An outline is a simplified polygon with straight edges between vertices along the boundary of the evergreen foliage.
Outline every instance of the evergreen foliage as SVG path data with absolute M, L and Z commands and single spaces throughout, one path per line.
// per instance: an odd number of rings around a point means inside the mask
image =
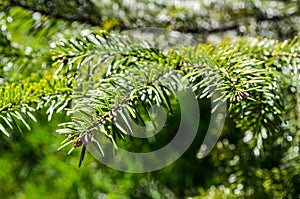
M 2 139 L 9 143 L 17 141 L 19 132 L 26 138 L 26 129 L 30 130 L 45 117 L 49 122 L 60 114 L 66 116 L 57 129 L 62 141 L 59 149 L 67 148 L 68 154 L 80 147 L 82 151 L 79 165 L 81 165 L 85 151 L 83 140 L 88 138 L 102 155 L 101 143 L 93 138 L 93 131 L 101 132 L 115 146 L 114 150 L 123 145 L 132 147 L 132 135 L 135 133 L 127 120 L 131 119 L 143 127 L 151 118 L 150 106 L 154 104 L 164 107 L 169 117 L 176 118 L 178 109 L 176 98 L 176 92 L 190 86 L 196 94 L 200 107 L 206 107 L 206 100 L 217 94 L 212 110 L 206 110 L 206 114 L 216 111 L 224 103 L 228 104 L 226 121 L 222 136 L 211 154 L 202 160 L 197 160 L 195 151 L 201 142 L 184 156 L 182 161 L 191 160 L 181 166 L 186 169 L 188 164 L 196 164 L 187 176 L 193 183 L 169 187 L 178 197 L 184 195 L 202 198 L 299 198 L 300 175 L 299 152 L 299 78 L 300 42 L 298 38 L 299 4 L 295 1 L 213 1 L 194 1 L 201 6 L 201 10 L 191 9 L 187 6 L 171 3 L 148 0 L 124 1 L 105 1 L 77 0 L 67 1 L 51 0 L 45 1 L 1 0 L 0 25 L 0 130 L 3 134 Z M 161 49 L 153 47 L 150 43 L 121 34 L 126 29 L 154 26 L 178 31 L 191 36 L 194 40 L 207 42 L 196 46 L 180 47 Z M 157 184 L 145 183 L 149 190 L 144 193 L 125 193 L 132 197 L 141 197 L 145 194 L 152 199 L 157 193 L 161 197 L 174 197 L 167 188 L 157 188 L 166 180 L 165 187 L 170 181 L 157 177 Z M 213 178 L 205 174 L 205 182 L 193 178 L 197 165 L 203 165 L 204 170 L 216 169 L 210 172 Z M 126 128 L 116 122 L 117 113 L 122 115 L 123 121 L 127 124 Z M 166 125 L 163 132 L 172 135 L 174 130 L 172 125 Z M 174 174 L 178 182 L 185 177 Z M 235 36 L 228 39 L 225 32 L 230 33 Z M 220 40 L 218 44 L 210 43 L 213 39 Z M 145 147 L 151 144 L 151 140 L 146 140 Z M 197 192 L 192 191 L 201 187 Z

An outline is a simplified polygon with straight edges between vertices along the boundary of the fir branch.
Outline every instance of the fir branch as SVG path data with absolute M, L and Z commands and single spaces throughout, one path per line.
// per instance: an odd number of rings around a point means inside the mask
M 176 65 L 180 60 L 176 53 L 171 51 L 166 55 L 159 50 L 146 45 L 138 44 L 126 38 L 115 35 L 111 35 L 106 32 L 101 32 L 97 34 L 87 31 L 86 35 L 66 40 L 61 40 L 56 43 L 56 47 L 52 49 L 53 66 L 57 69 L 55 74 L 65 74 L 71 72 L 80 71 L 81 67 L 88 64 L 91 68 L 93 70 L 99 69 L 99 65 L 108 65 L 109 67 L 103 69 L 103 77 L 109 77 L 113 74 L 118 73 L 127 68 L 132 66 L 139 67 L 139 63 L 158 63 L 163 62 L 169 65 Z
M 116 137 L 113 135 L 119 133 L 129 135 L 134 132 L 130 132 L 130 127 L 127 129 L 117 124 L 116 128 L 120 132 L 115 132 L 111 127 L 116 125 L 114 122 L 119 111 L 125 109 L 135 115 L 140 115 L 139 118 L 141 123 L 145 123 L 134 102 L 139 101 L 141 106 L 147 107 L 153 103 L 162 105 L 170 109 L 168 98 L 170 97 L 165 95 L 166 91 L 162 91 L 162 89 L 169 90 L 166 92 L 174 93 L 176 89 L 176 84 L 181 84 L 178 82 L 174 83 L 174 78 L 171 77 L 177 75 L 171 72 L 171 68 L 164 66 L 150 65 L 152 66 L 144 66 L 143 73 L 134 67 L 127 72 L 132 76 L 125 75 L 121 73 L 99 81 L 99 88 L 85 92 L 85 95 L 75 99 L 79 99 L 73 108 L 69 113 L 75 115 L 81 115 L 82 118 L 73 118 L 74 123 L 65 123 L 63 129 L 57 131 L 66 134 L 70 134 L 72 138 L 77 137 L 81 139 L 86 135 L 93 136 L 93 131 L 101 128 L 103 133 L 110 126 L 111 132 L 106 132 L 105 135 L 111 139 L 111 136 Z M 152 95 L 148 92 L 153 89 L 155 90 Z M 149 73 L 152 73 L 152 78 L 148 79 Z M 156 68 L 155 73 L 151 68 L 154 67 Z M 84 110 L 84 114 L 78 114 L 83 112 Z M 126 81 L 126 85 L 121 85 L 125 83 Z M 100 113 L 97 109 L 101 110 Z M 85 121 L 83 123 L 79 121 Z M 166 87 L 160 86 L 165 85 Z
M 21 129 L 17 124 L 16 119 L 20 120 L 29 130 L 30 128 L 27 119 L 24 119 L 24 117 L 37 121 L 36 120 L 32 113 L 42 108 L 49 107 L 47 111 L 48 115 L 48 119 L 50 120 L 54 111 L 57 110 L 57 112 L 62 111 L 66 107 L 66 103 L 69 99 L 70 92 L 72 91 L 71 86 L 72 81 L 70 79 L 64 78 L 60 80 L 50 77 L 46 77 L 38 82 L 34 82 L 28 83 L 26 82 L 18 84 L 12 83 L 11 84 L 7 83 L 0 88 L 0 119 L 4 120 L 5 127 L 2 124 L 2 132 L 9 136 L 7 132 L 11 132 L 14 130 L 13 126 L 17 126 L 20 131 Z

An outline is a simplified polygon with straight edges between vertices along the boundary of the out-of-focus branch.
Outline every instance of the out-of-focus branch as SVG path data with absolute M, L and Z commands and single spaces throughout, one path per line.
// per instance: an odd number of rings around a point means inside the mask
M 186 33 L 197 33 L 206 34 L 218 33 L 227 31 L 232 30 L 236 30 L 243 24 L 253 19 L 256 21 L 280 21 L 291 17 L 300 15 L 300 11 L 299 10 L 293 13 L 277 16 L 270 17 L 266 15 L 260 14 L 253 16 L 249 15 L 242 18 L 238 20 L 229 21 L 225 23 L 221 26 L 214 28 L 208 28 L 195 24 L 194 26 L 192 25 L 173 27 L 173 30 Z M 23 1 L 15 0 L 10 0 L 10 7 L 18 6 L 23 8 L 34 12 L 38 12 L 44 15 L 58 19 L 61 19 L 69 21 L 76 21 L 94 26 L 99 26 L 103 23 L 101 15 L 97 13 L 82 13 L 72 14 L 62 13 L 48 9 L 40 8 L 37 6 L 29 4 Z M 131 29 L 136 27 L 129 25 L 125 25 L 122 19 L 118 19 L 120 22 L 113 27 L 122 31 Z M 159 24 L 153 26 L 159 27 Z
M 90 13 L 86 14 L 78 15 L 80 14 L 70 14 L 55 12 L 50 11 L 52 10 L 41 9 L 43 8 L 38 8 L 37 6 L 33 6 L 28 4 L 27 3 L 16 0 L 10 0 L 10 7 L 14 7 L 16 6 L 21 7 L 27 10 L 33 11 L 34 12 L 38 12 L 44 15 L 58 19 L 61 19 L 71 21 L 77 21 L 83 23 L 89 24 L 95 26 L 100 25 L 102 21 L 101 22 L 101 18 L 92 14 L 92 16 Z

